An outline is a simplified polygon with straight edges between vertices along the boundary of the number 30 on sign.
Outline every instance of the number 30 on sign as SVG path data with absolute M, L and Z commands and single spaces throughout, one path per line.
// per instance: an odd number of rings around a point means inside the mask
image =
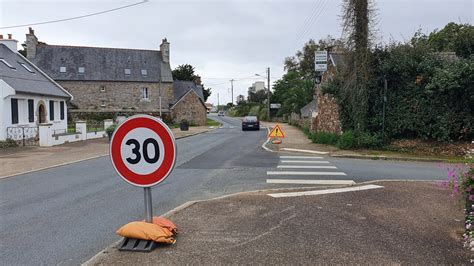
M 124 180 L 133 185 L 141 187 L 151 187 L 163 181 L 172 172 L 176 158 L 176 149 L 174 136 L 168 126 L 159 119 L 148 115 L 137 115 L 131 117 L 122 123 L 115 131 L 111 139 L 110 152 L 112 163 L 117 172 Z

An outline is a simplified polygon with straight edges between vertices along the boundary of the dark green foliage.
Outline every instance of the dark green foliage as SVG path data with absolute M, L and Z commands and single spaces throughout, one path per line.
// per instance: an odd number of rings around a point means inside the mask
M 313 98 L 315 81 L 311 79 L 304 79 L 300 72 L 290 71 L 283 76 L 282 79 L 276 81 L 273 86 L 274 91 L 271 97 L 271 103 L 280 103 L 283 105 L 276 116 L 288 115 L 292 112 L 299 113 L 301 108 L 308 104 Z
M 337 143 L 337 147 L 341 149 L 351 149 L 356 147 L 356 143 L 354 133 L 351 131 L 346 131 L 348 132 L 344 132 L 340 137 Z
M 451 36 L 446 29 L 454 28 L 456 24 L 449 23 L 442 31 L 432 33 L 427 37 L 419 32 L 407 43 L 393 43 L 385 47 L 379 47 L 371 51 L 370 64 L 372 68 L 370 81 L 367 85 L 367 91 L 369 96 L 367 106 L 367 130 L 358 131 L 357 114 L 352 107 L 353 95 L 358 90 L 345 90 L 346 77 L 343 71 L 338 71 L 332 82 L 323 86 L 323 92 L 335 95 L 338 101 L 341 122 L 344 131 L 352 130 L 360 134 L 363 142 L 363 132 L 377 132 L 384 135 L 376 138 L 382 140 L 408 138 L 434 139 L 447 142 L 459 140 L 471 140 L 474 136 L 473 130 L 474 124 L 474 58 L 471 48 L 458 48 L 471 46 L 471 39 L 461 38 L 459 34 Z M 454 43 L 458 44 L 456 53 L 464 56 L 456 59 L 449 58 L 438 52 L 443 52 L 447 49 L 454 49 Z M 385 132 L 382 132 L 383 115 L 384 77 L 387 81 L 385 116 Z M 462 25 L 460 32 L 472 32 L 472 26 Z M 441 38 L 442 33 L 448 36 Z
M 15 140 L 11 139 L 7 139 L 4 141 L 0 141 L 0 148 L 4 148 L 17 147 L 18 145 L 18 144 Z
M 323 132 L 316 132 L 311 135 L 311 138 L 312 142 L 321 144 L 336 145 L 339 139 L 339 135 L 333 133 Z

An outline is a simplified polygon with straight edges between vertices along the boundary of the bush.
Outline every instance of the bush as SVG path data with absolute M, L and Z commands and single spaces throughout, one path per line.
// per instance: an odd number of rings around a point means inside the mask
M 319 132 L 312 134 L 311 137 L 312 142 L 322 144 L 336 145 L 339 139 L 339 135 L 333 133 L 325 132 Z
M 346 131 L 348 132 L 344 132 L 339 138 L 339 139 L 337 143 L 337 147 L 341 149 L 351 149 L 356 147 L 356 139 L 354 133 L 351 131 Z
M 367 148 L 371 149 L 376 148 L 380 148 L 384 146 L 384 144 L 382 136 L 378 134 L 371 135 L 370 133 L 359 133 L 361 134 L 357 134 L 356 139 L 357 139 L 357 143 L 356 147 L 359 148 Z
M 0 148 L 4 148 L 17 147 L 18 145 L 16 141 L 12 139 L 7 139 L 4 141 L 0 141 Z

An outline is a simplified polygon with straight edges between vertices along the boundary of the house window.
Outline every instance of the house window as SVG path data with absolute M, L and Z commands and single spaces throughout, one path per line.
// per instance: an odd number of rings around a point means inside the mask
M 50 121 L 54 121 L 54 101 L 50 100 L 49 103 L 49 107 Z
M 131 69 L 124 69 L 125 76 L 126 75 L 131 75 Z
M 63 120 L 64 120 L 65 116 L 65 108 L 64 101 L 60 101 L 60 119 Z
M 66 67 L 65 66 L 61 66 L 60 69 L 60 73 L 66 73 Z
M 34 71 L 27 66 L 27 65 L 23 63 L 18 63 L 29 72 L 32 73 L 34 73 Z
M 143 88 L 142 89 L 142 99 L 148 100 L 149 98 L 148 89 L 149 88 L 145 87 Z
M 101 107 L 106 107 L 106 103 L 105 100 L 102 100 L 101 103 Z
M 147 70 L 146 69 L 142 69 L 141 71 L 141 75 L 143 76 L 147 76 Z
M 78 73 L 80 74 L 84 74 L 85 72 L 85 68 L 83 67 L 78 67 Z
M 4 59 L 2 58 L 0 58 L 0 62 L 1 62 L 7 66 L 8 67 L 12 69 L 15 69 L 15 67 L 14 67 Z
M 28 120 L 30 123 L 34 122 L 34 100 L 32 99 L 28 99 Z
M 100 92 L 105 92 L 106 90 L 105 86 L 101 85 L 103 86 L 100 86 Z
M 12 120 L 12 124 L 18 124 L 18 99 L 13 99 L 12 97 L 11 102 L 11 110 Z

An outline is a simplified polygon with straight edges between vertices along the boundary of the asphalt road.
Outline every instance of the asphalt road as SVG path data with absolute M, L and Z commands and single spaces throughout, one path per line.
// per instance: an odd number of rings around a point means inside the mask
M 114 171 L 108 157 L 104 157 L 0 180 L 0 252 L 1 264 L 11 265 L 52 264 L 78 264 L 85 261 L 120 238 L 114 233 L 122 224 L 144 218 L 143 190 L 132 186 L 121 180 Z M 331 171 L 344 172 L 346 176 L 310 176 L 286 175 L 268 176 L 267 171 L 284 171 L 276 167 L 281 164 L 279 156 L 291 156 L 291 154 L 270 153 L 262 149 L 261 145 L 266 139 L 267 130 L 241 132 L 240 120 L 227 117 L 214 117 L 223 123 L 222 127 L 212 132 L 177 140 L 178 154 L 176 168 L 167 180 L 153 189 L 153 209 L 156 214 L 162 214 L 190 200 L 199 200 L 242 191 L 281 187 L 295 187 L 291 184 L 266 184 L 267 178 L 302 179 L 351 179 L 357 182 L 379 179 L 408 179 L 427 180 L 442 179 L 445 175 L 444 171 L 433 163 L 382 161 L 330 158 L 324 158 L 330 166 L 336 166 Z M 311 165 L 306 162 L 295 165 Z M 302 169 L 289 169 L 297 171 Z

